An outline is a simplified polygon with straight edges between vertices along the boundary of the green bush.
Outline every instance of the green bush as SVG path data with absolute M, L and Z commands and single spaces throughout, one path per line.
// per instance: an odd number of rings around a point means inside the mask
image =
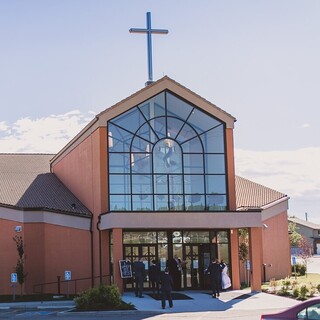
M 120 293 L 118 288 L 114 285 L 107 286 L 102 284 L 101 286 L 86 290 L 75 299 L 76 308 L 80 310 L 105 310 L 120 309 L 122 302 Z
M 308 292 L 309 292 L 309 290 L 306 285 L 302 285 L 300 289 L 300 293 L 299 298 L 301 300 L 305 300 Z
M 301 275 L 302 276 L 306 274 L 306 265 L 304 264 L 296 264 L 295 267 L 296 273 L 297 275 Z M 294 275 L 294 266 L 292 266 L 292 272 Z
M 295 298 L 298 298 L 300 294 L 300 289 L 297 287 L 294 288 L 292 293 Z

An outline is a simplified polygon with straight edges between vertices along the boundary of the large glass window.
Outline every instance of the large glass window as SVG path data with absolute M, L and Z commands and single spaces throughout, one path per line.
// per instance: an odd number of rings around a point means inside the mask
M 225 149 L 225 124 L 217 119 L 169 92 L 165 91 L 118 116 L 108 122 L 108 131 L 110 211 L 224 211 L 228 208 Z

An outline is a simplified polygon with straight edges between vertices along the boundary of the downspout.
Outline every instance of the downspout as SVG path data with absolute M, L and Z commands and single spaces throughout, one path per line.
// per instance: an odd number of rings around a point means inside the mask
M 98 217 L 98 221 L 96 226 L 98 231 L 99 237 L 99 273 L 100 281 L 100 285 L 102 285 L 102 256 L 101 239 L 101 232 L 100 228 L 101 218 L 101 213 Z
M 93 231 L 93 216 L 91 216 L 90 226 L 90 230 L 91 246 L 91 286 L 93 289 L 94 285 L 94 252 L 94 248 Z

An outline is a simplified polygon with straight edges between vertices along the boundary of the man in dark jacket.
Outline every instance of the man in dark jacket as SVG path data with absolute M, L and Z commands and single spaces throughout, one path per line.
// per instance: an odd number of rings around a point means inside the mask
M 160 277 L 161 291 L 162 295 L 161 299 L 162 309 L 165 309 L 166 302 L 166 298 L 168 300 L 169 306 L 171 309 L 173 306 L 172 297 L 171 295 L 173 283 L 173 280 L 170 274 L 169 273 L 169 269 L 167 268 L 166 267 L 165 271 Z
M 143 293 L 143 286 L 145 275 L 145 266 L 143 262 L 141 257 L 139 257 L 139 259 L 133 263 L 133 269 L 135 280 L 135 295 L 138 297 L 143 298 L 142 291 Z
M 218 259 L 216 259 L 214 258 L 206 270 L 205 269 L 206 272 L 210 277 L 212 289 L 212 297 L 215 298 L 220 296 L 220 292 L 222 273 L 222 269 L 219 263 Z
M 149 278 L 153 292 L 154 295 L 157 291 L 157 295 L 159 298 L 159 289 L 160 267 L 156 260 L 152 260 L 148 272 Z

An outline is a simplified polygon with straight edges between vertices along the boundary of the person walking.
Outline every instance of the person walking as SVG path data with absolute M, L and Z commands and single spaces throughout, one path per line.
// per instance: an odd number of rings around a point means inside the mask
M 152 260 L 149 269 L 149 278 L 151 285 L 153 293 L 153 294 L 157 293 L 157 297 L 161 296 L 160 295 L 159 286 L 160 271 L 160 267 L 156 260 Z
M 143 298 L 142 291 L 143 293 L 143 286 L 145 275 L 145 266 L 143 262 L 142 261 L 142 257 L 139 257 L 138 260 L 133 263 L 133 269 L 135 280 L 135 293 L 136 297 Z
M 220 296 L 221 281 L 222 275 L 222 270 L 218 259 L 213 258 L 212 261 L 205 271 L 210 277 L 210 280 L 212 288 L 212 297 L 215 298 Z
M 173 279 L 169 273 L 169 268 L 165 268 L 165 270 L 163 274 L 162 273 L 160 277 L 161 291 L 161 301 L 162 309 L 165 309 L 166 301 L 167 300 L 168 300 L 169 306 L 171 309 L 173 307 L 172 294 Z

